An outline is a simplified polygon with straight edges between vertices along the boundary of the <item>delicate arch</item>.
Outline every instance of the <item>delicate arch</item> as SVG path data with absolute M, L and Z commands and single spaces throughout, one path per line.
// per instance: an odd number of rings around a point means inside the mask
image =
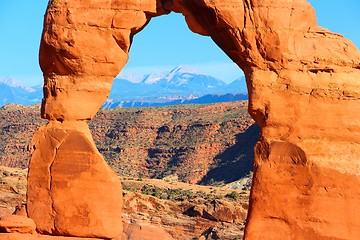
M 148 0 L 144 1 L 130 0 L 121 1 L 115 0 L 51 0 L 46 14 L 40 50 L 40 63 L 44 76 L 44 98 L 42 106 L 42 117 L 50 120 L 51 126 L 42 129 L 42 135 L 56 138 L 56 131 L 88 131 L 75 128 L 75 123 L 92 118 L 109 94 L 112 81 L 126 63 L 132 36 L 145 27 L 151 18 L 174 11 L 184 15 L 190 29 L 197 33 L 210 36 L 219 47 L 245 72 L 249 94 L 249 112 L 261 128 L 261 137 L 255 149 L 255 174 L 245 239 L 270 239 L 307 238 L 310 232 L 314 239 L 340 238 L 353 239 L 360 234 L 360 222 L 357 211 L 359 203 L 359 182 L 360 134 L 360 122 L 356 119 L 360 112 L 360 82 L 354 80 L 360 78 L 360 54 L 353 44 L 339 35 L 317 26 L 314 9 L 304 0 L 285 0 L 281 1 L 261 0 Z M 35 179 L 36 158 L 45 158 L 37 152 L 46 150 L 36 149 L 30 167 L 29 179 Z M 31 213 L 36 203 L 28 200 L 29 214 L 39 225 L 40 221 L 36 215 Z M 34 185 L 29 181 L 29 198 L 34 194 Z M 66 128 L 57 122 L 67 123 Z M 351 207 L 353 211 L 343 211 Z

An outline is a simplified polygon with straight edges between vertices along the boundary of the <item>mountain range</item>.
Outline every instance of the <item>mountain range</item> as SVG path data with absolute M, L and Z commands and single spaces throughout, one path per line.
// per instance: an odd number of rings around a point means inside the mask
M 19 82 L 13 78 L 9 77 L 0 77 L 0 106 L 11 103 L 15 103 L 25 105 L 30 105 L 40 103 L 42 98 L 42 86 L 29 87 Z
M 203 103 L 224 102 L 247 99 L 245 78 L 241 77 L 228 84 L 212 76 L 201 73 L 190 67 L 185 65 L 180 65 L 169 71 L 158 73 L 153 73 L 144 75 L 128 74 L 121 74 L 114 80 L 110 96 L 103 106 L 104 108 L 123 107 L 152 106 L 162 106 L 192 103 Z M 42 86 L 29 87 L 21 83 L 10 77 L 0 77 L 0 107 L 6 104 L 11 103 L 26 105 L 30 105 L 40 103 L 42 98 Z

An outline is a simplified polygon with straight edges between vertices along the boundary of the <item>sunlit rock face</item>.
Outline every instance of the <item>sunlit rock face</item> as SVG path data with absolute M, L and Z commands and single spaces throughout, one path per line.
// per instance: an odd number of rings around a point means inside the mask
M 117 175 L 112 171 L 98 151 L 92 139 L 91 134 L 86 122 L 79 121 L 75 122 L 67 121 L 61 122 L 51 121 L 46 125 L 41 127 L 34 136 L 33 141 L 35 151 L 33 152 L 29 169 L 28 181 L 27 212 L 30 218 L 35 220 L 38 232 L 46 234 L 87 237 L 112 238 L 119 236 L 122 232 L 122 194 L 121 183 Z
M 174 11 L 184 15 L 189 27 L 193 32 L 208 36 L 245 72 L 249 94 L 249 112 L 261 128 L 261 137 L 255 148 L 254 178 L 245 239 L 356 239 L 360 234 L 360 129 L 360 53 L 352 43 L 340 35 L 317 26 L 314 9 L 304 0 L 146 0 L 82 0 L 78 1 L 62 0 L 52 0 L 48 4 L 40 50 L 40 64 L 44 74 L 44 98 L 42 106 L 42 117 L 50 120 L 49 125 L 40 129 L 33 139 L 35 148 L 30 165 L 28 203 L 30 217 L 35 220 L 38 230 L 52 234 L 87 237 L 86 230 L 80 231 L 73 225 L 84 226 L 79 222 L 110 217 L 92 213 L 98 211 L 92 207 L 97 200 L 92 197 L 79 200 L 79 206 L 87 205 L 86 211 L 76 211 L 78 221 L 64 221 L 72 202 L 62 197 L 72 191 L 79 191 L 92 196 L 94 189 L 110 187 L 109 194 L 100 199 L 109 209 L 118 207 L 121 196 L 110 192 L 121 186 L 102 163 L 101 157 L 96 151 L 84 120 L 92 118 L 108 96 L 113 79 L 126 63 L 133 35 L 145 27 L 151 18 Z M 91 237 L 112 237 L 121 231 L 120 213 L 109 225 L 114 226 L 117 232 L 95 228 L 91 233 Z M 98 181 L 96 187 L 75 188 L 80 181 L 86 187 L 85 181 Z M 76 164 L 69 174 L 65 171 L 74 158 Z M 100 177 L 97 167 L 107 174 Z M 35 214 L 37 208 L 41 208 L 43 215 Z M 87 147 L 72 147 L 80 142 Z M 45 215 L 52 224 L 43 221 Z M 56 206 L 65 212 L 54 211 Z M 92 180 L 90 176 L 93 171 L 96 177 Z M 53 227 L 60 221 L 62 227 Z M 37 187 L 42 194 L 34 192 Z

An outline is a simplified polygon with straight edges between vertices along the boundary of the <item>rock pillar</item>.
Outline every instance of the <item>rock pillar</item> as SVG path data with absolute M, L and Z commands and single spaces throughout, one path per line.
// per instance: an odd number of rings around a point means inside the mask
M 67 121 L 61 122 L 51 121 L 47 125 L 40 128 L 33 138 L 34 150 L 29 168 L 28 183 L 27 210 L 29 217 L 35 220 L 39 232 L 45 234 L 86 237 L 113 238 L 122 233 L 122 194 L 121 183 L 119 179 L 106 163 L 96 148 L 86 123 L 79 121 Z
M 122 233 L 122 191 L 119 179 L 106 163 L 96 148 L 86 121 L 92 118 L 109 95 L 112 81 L 127 61 L 132 36 L 147 24 L 151 17 L 157 14 L 159 7 L 155 1 L 122 1 L 98 0 L 94 1 L 50 0 L 46 12 L 40 50 L 40 65 L 44 75 L 44 95 L 41 116 L 50 122 L 38 130 L 33 139 L 33 151 L 29 168 L 27 206 L 28 216 L 34 220 L 37 227 L 37 231 L 44 234 L 81 237 L 114 238 Z

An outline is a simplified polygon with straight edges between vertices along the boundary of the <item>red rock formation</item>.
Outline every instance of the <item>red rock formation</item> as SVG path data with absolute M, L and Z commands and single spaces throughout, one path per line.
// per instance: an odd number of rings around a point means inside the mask
M 38 232 L 60 235 L 90 237 L 114 238 L 121 233 L 121 208 L 122 204 L 121 185 L 116 176 L 108 167 L 96 149 L 85 121 L 93 117 L 108 96 L 112 81 L 126 62 L 132 36 L 148 22 L 151 16 L 158 14 L 157 1 L 111 1 L 107 0 L 95 1 L 53 1 L 49 2 L 44 24 L 44 29 L 40 49 L 40 63 L 44 76 L 44 101 L 42 107 L 42 117 L 51 120 L 47 126 L 40 128 L 34 137 L 34 152 L 29 166 L 28 195 L 28 214 L 36 223 Z
M 58 235 L 88 237 L 113 238 L 121 234 L 122 204 L 122 193 L 120 181 L 98 152 L 92 140 L 87 124 L 83 122 L 59 122 L 51 121 L 48 125 L 41 127 L 34 136 L 34 151 L 29 167 L 27 203 L 27 213 L 36 223 L 38 232 L 42 233 Z
M 35 233 L 35 228 L 36 228 L 35 224 L 33 220 L 25 216 L 9 215 L 11 216 L 2 217 L 0 220 L 0 232 L 5 233 L 16 233 L 31 234 Z
M 53 1 L 48 5 L 40 51 L 40 61 L 45 80 L 42 116 L 52 121 L 79 121 L 91 118 L 109 94 L 112 80 L 126 63 L 132 36 L 143 28 L 151 18 L 169 11 L 181 12 L 185 17 L 190 29 L 197 33 L 210 36 L 226 54 L 245 71 L 250 98 L 249 112 L 262 129 L 261 138 L 255 149 L 255 174 L 245 239 L 355 239 L 360 236 L 359 191 L 360 123 L 356 118 L 360 113 L 359 89 L 360 67 L 360 54 L 352 43 L 339 35 L 317 26 L 314 9 L 304 0 L 199 0 L 147 1 L 133 0 L 119 1 L 111 0 Z M 41 199 L 51 220 L 53 214 L 47 185 L 42 186 L 44 193 Z M 41 146 L 44 151 L 55 151 L 48 136 L 47 146 Z M 44 164 L 42 173 L 47 173 L 50 166 L 40 162 L 30 167 L 30 174 L 37 164 Z M 41 159 L 42 153 L 36 149 L 33 159 Z M 81 133 L 76 133 L 74 139 L 87 139 Z M 55 124 L 54 133 L 64 128 L 59 124 Z M 50 134 L 44 127 L 40 132 Z M 66 234 L 77 235 L 77 230 Z M 64 223 L 63 228 L 73 227 Z M 62 157 L 66 165 L 68 157 Z M 74 137 L 71 130 L 69 141 Z M 39 133 L 34 139 L 41 139 Z M 68 206 L 63 201 L 61 206 Z M 70 142 L 67 147 L 72 150 Z M 51 225 L 44 228 L 51 229 Z
M 326 239 L 330 238 L 355 239 L 360 235 L 359 228 L 360 224 L 359 211 L 355 210 L 359 202 L 360 187 L 359 182 L 359 136 L 360 123 L 354 117 L 360 113 L 359 84 L 355 80 L 360 78 L 360 54 L 353 44 L 339 35 L 317 26 L 314 10 L 306 1 L 297 0 L 279 1 L 252 1 L 197 1 L 192 6 L 188 0 L 180 2 L 174 6 L 176 11 L 185 12 L 190 29 L 197 31 L 200 24 L 205 31 L 199 30 L 198 33 L 209 34 L 214 40 L 244 71 L 246 75 L 250 99 L 249 112 L 262 129 L 262 135 L 255 151 L 255 171 L 249 216 L 245 239 Z
M 159 226 L 157 226 L 146 224 L 136 223 L 138 224 L 128 224 L 130 225 L 125 224 L 124 229 L 124 234 L 121 240 L 153 240 L 157 239 L 168 240 L 173 240 L 172 236 Z
M 0 240 L 102 240 L 104 239 L 92 238 L 86 238 L 70 237 L 52 236 L 48 235 L 30 234 L 22 234 L 18 233 L 4 234 L 0 233 Z
M 214 221 L 218 221 L 232 223 L 238 223 L 243 222 L 246 218 L 246 213 L 245 209 L 241 206 L 235 206 L 224 201 L 218 200 L 214 200 L 203 204 L 196 205 L 186 211 L 186 214 L 193 216 L 197 216 Z

